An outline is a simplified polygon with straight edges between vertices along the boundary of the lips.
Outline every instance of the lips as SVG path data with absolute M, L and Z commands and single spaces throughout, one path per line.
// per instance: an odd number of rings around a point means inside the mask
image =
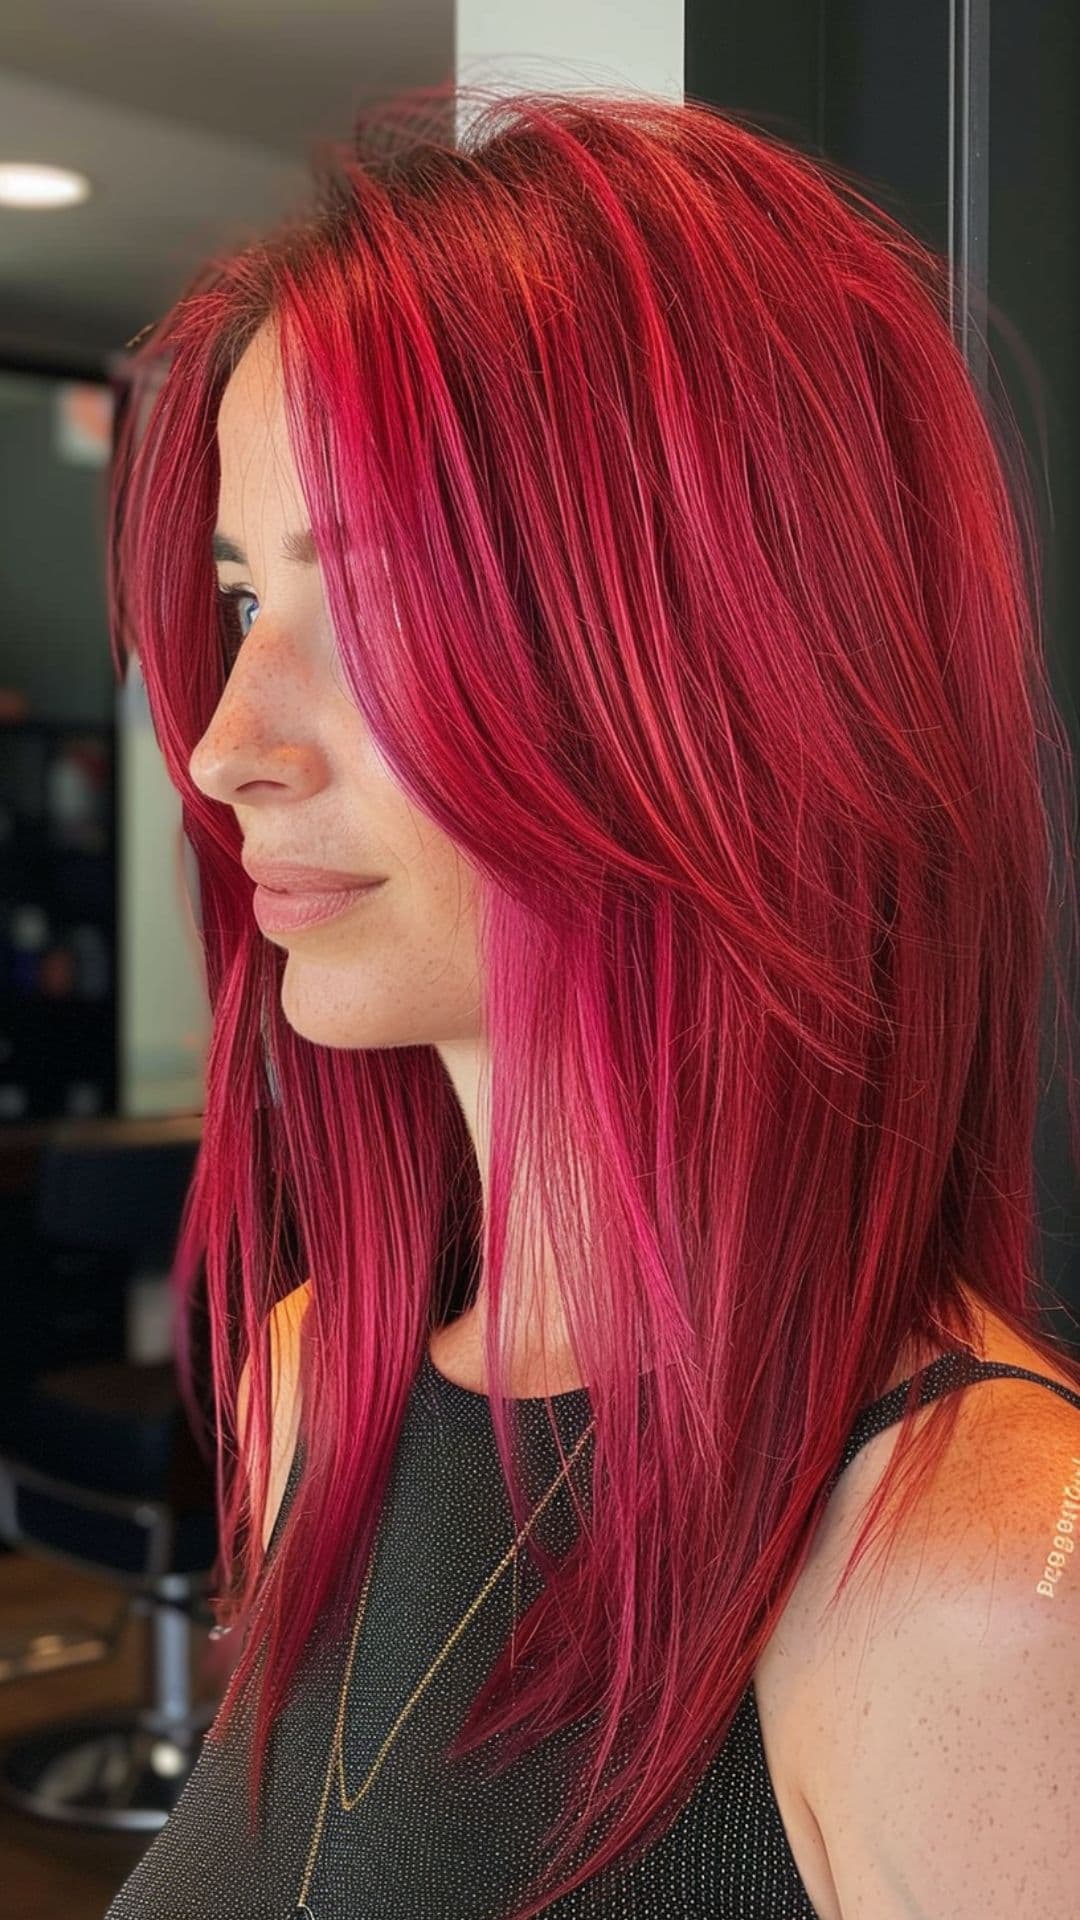
M 351 891 L 380 883 L 381 877 L 288 862 L 267 861 L 244 858 L 242 863 L 250 878 L 260 886 L 273 893 L 301 893 L 309 895 Z
M 374 882 L 365 886 L 325 889 L 308 892 L 273 890 L 257 885 L 253 898 L 253 911 L 261 930 L 266 933 L 298 931 L 338 917 L 379 890 L 382 882 Z

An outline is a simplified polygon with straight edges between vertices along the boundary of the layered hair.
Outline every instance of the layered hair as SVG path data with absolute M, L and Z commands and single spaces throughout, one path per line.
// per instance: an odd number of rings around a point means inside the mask
M 1037 515 L 1012 414 L 977 389 L 950 325 L 958 288 L 945 261 L 836 166 L 727 111 L 643 96 L 521 93 L 489 97 L 457 139 L 442 131 L 431 93 L 406 96 L 318 154 L 313 204 L 206 265 L 131 358 L 110 484 L 109 599 L 118 671 L 135 652 L 195 858 L 212 1025 L 202 1141 L 174 1265 L 184 1391 L 194 1412 L 190 1328 L 206 1325 L 219 1508 L 218 1603 L 249 1635 L 210 1737 L 221 1739 L 247 1682 L 258 1682 L 248 1813 L 255 1824 L 267 1739 L 316 1624 L 346 1625 L 364 1571 L 407 1400 L 431 1330 L 488 1287 L 487 1370 L 495 1435 L 517 1529 L 531 1512 L 499 1337 L 531 1270 L 514 1237 L 514 1196 L 528 1193 L 543 1227 L 594 1428 L 575 1544 L 561 1557 L 530 1536 L 544 1588 L 474 1700 L 452 1751 L 494 1743 L 492 1767 L 579 1721 L 570 1794 L 519 1920 L 591 1876 L 624 1867 L 668 1828 L 717 1751 L 810 1547 L 858 1410 L 881 1393 L 908 1341 L 974 1346 L 968 1291 L 1059 1367 L 1080 1371 L 1042 1319 L 1034 1157 L 1045 987 L 1071 1070 L 1071 751 L 1042 659 Z M 326 1049 L 296 1035 L 280 1012 L 281 953 L 255 927 L 236 818 L 194 788 L 188 762 L 222 695 L 228 663 L 210 556 L 218 482 L 216 411 L 239 354 L 264 325 L 276 334 L 291 443 L 310 514 L 344 681 L 395 780 L 476 868 L 491 1107 L 487 1196 L 458 1099 L 434 1048 Z M 310 1283 L 301 1359 L 305 1472 L 273 1552 L 260 1552 L 271 1430 L 269 1313 L 302 1281 Z M 914 1377 L 895 1450 L 836 1594 L 874 1540 L 887 1550 L 940 1459 L 959 1407 L 948 1393 L 919 1421 Z M 251 1449 L 237 1444 L 237 1385 L 249 1361 Z

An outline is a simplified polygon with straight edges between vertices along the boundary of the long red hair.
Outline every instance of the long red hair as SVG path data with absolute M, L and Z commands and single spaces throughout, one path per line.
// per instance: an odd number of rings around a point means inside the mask
M 1042 661 L 1037 530 L 1018 435 L 983 402 L 951 333 L 948 267 L 836 168 L 723 111 L 659 99 L 519 94 L 490 100 L 459 144 L 436 130 L 427 94 L 324 149 L 315 207 L 207 267 L 134 356 L 112 474 L 109 587 L 117 661 L 137 649 L 158 736 L 197 859 L 212 1030 L 202 1144 L 176 1258 L 181 1333 L 206 1315 L 216 1419 L 221 1594 L 251 1631 L 212 1737 L 261 1665 L 250 1781 L 253 1824 L 267 1736 L 316 1623 L 348 1622 L 408 1397 L 431 1327 L 489 1287 L 488 1372 L 496 1437 L 518 1527 L 532 1508 L 516 1472 L 498 1317 L 528 1268 L 512 1237 L 512 1194 L 536 1195 L 597 1428 L 579 1535 L 518 1631 L 520 1664 L 499 1657 L 454 1750 L 503 1734 L 498 1763 L 584 1716 L 574 1792 L 520 1920 L 663 1834 L 716 1752 L 810 1547 L 846 1437 L 911 1340 L 973 1342 L 962 1283 L 1058 1366 L 1076 1367 L 1041 1324 L 1034 1164 L 1043 984 L 1065 1020 L 1072 1154 L 1077 1161 L 1067 960 L 1076 931 L 1068 848 L 1071 756 Z M 488 1206 L 457 1097 L 433 1049 L 329 1050 L 296 1036 L 279 1008 L 283 955 L 254 926 L 236 819 L 194 788 L 187 763 L 221 696 L 226 668 L 209 547 L 217 494 L 216 413 L 231 368 L 264 322 L 277 329 L 291 434 L 347 683 L 394 777 L 478 869 L 492 1108 Z M 310 1275 L 302 1361 L 306 1471 L 274 1555 L 260 1565 L 270 1426 L 267 1314 Z M 959 1396 L 945 1395 L 913 1438 L 914 1384 L 899 1446 L 846 1570 L 849 1577 L 905 1468 L 898 1529 L 948 1440 Z M 255 1467 L 237 1448 L 237 1381 L 250 1354 Z

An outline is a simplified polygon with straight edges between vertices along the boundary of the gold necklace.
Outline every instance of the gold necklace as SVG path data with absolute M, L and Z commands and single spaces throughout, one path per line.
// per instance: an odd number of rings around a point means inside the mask
M 534 1509 L 513 1544 L 472 1601 L 393 1724 L 357 1793 L 350 1798 L 345 1781 L 342 1739 L 351 1677 L 368 1595 L 382 1521 L 377 1528 L 353 1626 L 350 1646 L 339 1701 L 324 1785 L 293 1920 L 317 1920 L 307 1900 L 326 1815 L 332 1779 L 337 1771 L 341 1807 L 351 1813 L 367 1793 L 404 1723 L 449 1652 L 510 1564 L 517 1562 L 518 1550 L 538 1517 L 573 1464 L 596 1424 L 594 1419 L 590 1421 L 553 1483 Z

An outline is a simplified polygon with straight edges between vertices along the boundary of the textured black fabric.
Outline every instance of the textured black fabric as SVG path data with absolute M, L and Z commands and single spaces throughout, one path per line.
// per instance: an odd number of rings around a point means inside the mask
M 486 1781 L 467 1759 L 450 1771 L 440 1756 L 511 1626 L 513 1569 L 497 1584 L 406 1723 L 372 1787 L 356 1809 L 346 1814 L 333 1788 L 308 1903 L 315 1920 L 497 1920 L 534 1871 L 536 1842 L 561 1805 L 555 1765 L 566 1735 L 548 1742 L 502 1779 Z M 486 1397 L 451 1383 L 424 1356 L 402 1428 L 348 1704 L 344 1741 L 346 1785 L 354 1796 L 401 1708 L 514 1535 Z M 177 1806 L 113 1901 L 103 1920 L 292 1920 L 320 1798 L 348 1642 L 316 1637 L 270 1745 L 266 1819 L 255 1842 L 247 1841 L 243 1810 L 242 1734 L 220 1748 L 206 1742 Z M 601 1915 L 636 1920 L 818 1920 L 795 1865 L 770 1780 L 751 1683 L 725 1743 L 670 1829 L 616 1883 L 592 1881 L 546 1909 L 568 1920 Z M 921 1402 L 981 1379 L 1012 1376 L 1039 1381 L 1080 1408 L 1080 1396 L 1035 1372 L 949 1351 L 922 1373 Z M 860 1413 L 832 1483 L 863 1445 L 901 1416 L 907 1381 Z M 554 1479 L 560 1464 L 541 1399 L 521 1403 L 540 1492 Z M 552 1403 L 567 1452 L 589 1420 L 587 1391 L 555 1395 Z M 565 1485 L 547 1509 L 554 1522 L 544 1541 L 569 1545 L 576 1522 Z M 539 1578 L 530 1559 L 519 1557 L 518 1618 L 537 1592 Z M 302 1469 L 303 1450 L 297 1450 L 272 1539 L 273 1552 Z M 575 1486 L 587 1488 L 589 1441 L 575 1470 Z

